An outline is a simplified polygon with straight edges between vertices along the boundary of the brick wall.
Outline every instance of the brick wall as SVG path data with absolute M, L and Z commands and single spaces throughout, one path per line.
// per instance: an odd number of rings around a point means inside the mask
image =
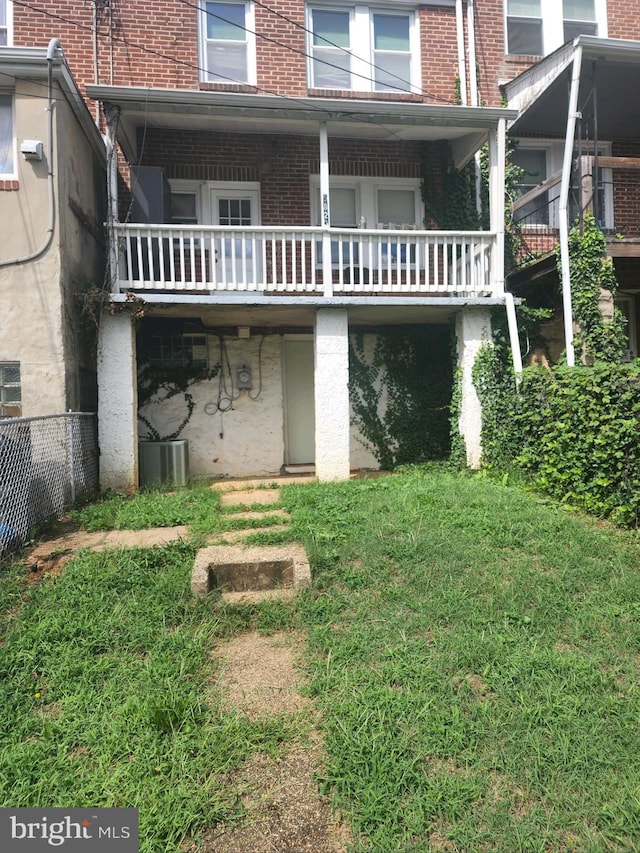
M 309 175 L 319 174 L 319 143 L 317 137 L 297 136 L 253 135 L 200 132 L 190 133 L 187 139 L 180 131 L 151 129 L 147 131 L 141 164 L 164 166 L 168 177 L 204 181 L 251 181 L 260 183 L 262 208 L 261 213 L 263 225 L 308 225 L 311 221 L 309 189 Z M 387 142 L 333 138 L 329 140 L 330 174 L 335 175 L 355 175 L 367 177 L 421 178 L 421 165 L 425 158 L 432 158 L 432 171 L 437 168 L 440 161 L 434 146 L 412 142 Z

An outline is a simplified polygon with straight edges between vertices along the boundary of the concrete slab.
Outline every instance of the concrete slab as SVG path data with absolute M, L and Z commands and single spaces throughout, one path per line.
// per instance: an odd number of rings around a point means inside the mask
M 291 588 L 295 590 L 309 585 L 311 580 L 310 568 L 305 549 L 299 543 L 280 546 L 268 546 L 249 548 L 238 546 L 209 546 L 199 550 L 195 558 L 191 582 L 191 590 L 196 595 L 203 596 L 217 587 L 222 593 L 241 593 L 270 591 Z

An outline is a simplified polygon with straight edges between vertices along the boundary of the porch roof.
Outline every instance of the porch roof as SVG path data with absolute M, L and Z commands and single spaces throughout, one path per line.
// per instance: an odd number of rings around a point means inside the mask
M 136 294 L 152 311 L 153 316 L 191 318 L 198 317 L 206 327 L 228 327 L 247 326 L 273 329 L 313 328 L 317 309 L 347 309 L 351 326 L 407 325 L 429 323 L 446 323 L 463 308 L 474 307 L 488 308 L 505 305 L 505 297 L 459 298 L 454 297 L 386 296 L 327 297 L 265 296 L 258 294 L 226 294 L 217 296 L 175 295 L 142 293 Z M 125 294 L 112 294 L 110 300 L 124 308 L 128 304 L 137 309 L 141 304 Z
M 235 132 L 317 135 L 320 123 L 327 123 L 329 136 L 387 140 L 450 140 L 457 166 L 462 165 L 478 150 L 501 119 L 514 119 L 517 113 L 510 109 L 433 104 L 405 101 L 384 101 L 351 99 L 303 98 L 269 95 L 190 90 L 87 85 L 87 96 L 120 109 L 119 138 L 127 156 L 135 161 L 137 155 L 135 129 L 141 125 L 170 128 Z
M 510 107 L 517 109 L 520 114 L 510 126 L 510 134 L 516 135 L 532 133 L 552 137 L 564 137 L 566 131 L 571 71 L 577 48 L 582 48 L 582 60 L 578 101 L 578 111 L 582 111 L 595 91 L 597 100 L 598 138 L 609 140 L 617 138 L 640 138 L 640 111 L 633 109 L 631 101 L 640 86 L 640 41 L 606 39 L 581 35 L 543 59 L 505 85 L 504 90 Z

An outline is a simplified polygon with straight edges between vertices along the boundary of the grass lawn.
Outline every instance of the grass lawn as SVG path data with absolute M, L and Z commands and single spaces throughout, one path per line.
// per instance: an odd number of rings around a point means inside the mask
M 640 566 L 637 534 L 618 530 L 567 511 L 527 493 L 435 467 L 343 484 L 285 487 L 281 499 L 292 515 L 292 533 L 307 546 L 315 582 L 295 603 L 219 609 L 190 598 L 188 577 L 201 533 L 229 523 L 208 490 L 112 499 L 84 510 L 79 517 L 90 528 L 192 524 L 193 542 L 146 550 L 79 555 L 59 577 L 26 589 L 20 564 L 7 568 L 0 583 L 2 629 L 0 655 L 0 805 L 138 806 L 143 851 L 177 851 L 180 839 L 217 819 L 231 821 L 241 808 L 228 774 L 255 752 L 274 754 L 306 736 L 305 719 L 252 720 L 224 710 L 212 686 L 209 651 L 215 640 L 254 627 L 266 631 L 294 626 L 306 634 L 311 690 L 322 713 L 327 759 L 322 785 L 354 829 L 354 851 L 373 853 L 424 853 L 428 851 L 631 851 L 640 849 Z

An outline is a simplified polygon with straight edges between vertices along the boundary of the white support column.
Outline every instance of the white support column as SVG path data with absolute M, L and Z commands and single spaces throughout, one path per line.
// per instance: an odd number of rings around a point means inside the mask
M 493 294 L 498 296 L 504 293 L 504 236 L 505 203 L 504 199 L 505 187 L 506 129 L 506 123 L 504 119 L 500 119 L 496 130 L 489 133 L 489 187 L 490 229 L 497 235 L 492 255 L 491 272 Z
M 568 213 L 568 205 L 573 156 L 573 149 L 574 143 L 582 60 L 582 46 L 575 47 L 572 76 L 570 89 L 561 185 L 560 190 L 558 211 L 559 215 L 559 237 L 561 261 L 563 310 L 567 366 L 571 367 L 575 366 L 575 356 L 571 286 L 569 262 L 568 236 L 569 232 Z
M 314 345 L 315 359 L 314 379 L 315 393 L 315 461 L 317 478 L 322 482 L 348 479 L 350 474 L 349 446 L 350 442 L 350 413 L 348 381 L 349 377 L 348 354 L 348 312 L 342 309 L 320 309 L 316 312 Z
M 137 372 L 136 361 L 134 323 L 129 314 L 125 313 L 111 315 L 105 312 L 100 319 L 98 350 L 98 438 L 100 453 L 100 490 L 111 489 L 120 492 L 130 492 L 138 488 Z
M 333 275 L 331 259 L 330 218 L 329 158 L 328 151 L 328 131 L 326 122 L 321 122 L 319 139 L 320 145 L 320 188 L 321 210 L 321 226 L 323 230 L 322 251 L 323 292 L 324 296 L 331 296 L 333 289 Z
M 481 459 L 481 427 L 482 423 L 481 412 L 481 405 L 472 381 L 472 370 L 477 355 L 483 344 L 491 341 L 490 311 L 485 308 L 470 307 L 462 310 L 456 317 L 456 329 L 458 360 L 458 366 L 461 370 L 461 408 L 458 426 L 465 443 L 467 464 L 471 468 L 479 468 Z

